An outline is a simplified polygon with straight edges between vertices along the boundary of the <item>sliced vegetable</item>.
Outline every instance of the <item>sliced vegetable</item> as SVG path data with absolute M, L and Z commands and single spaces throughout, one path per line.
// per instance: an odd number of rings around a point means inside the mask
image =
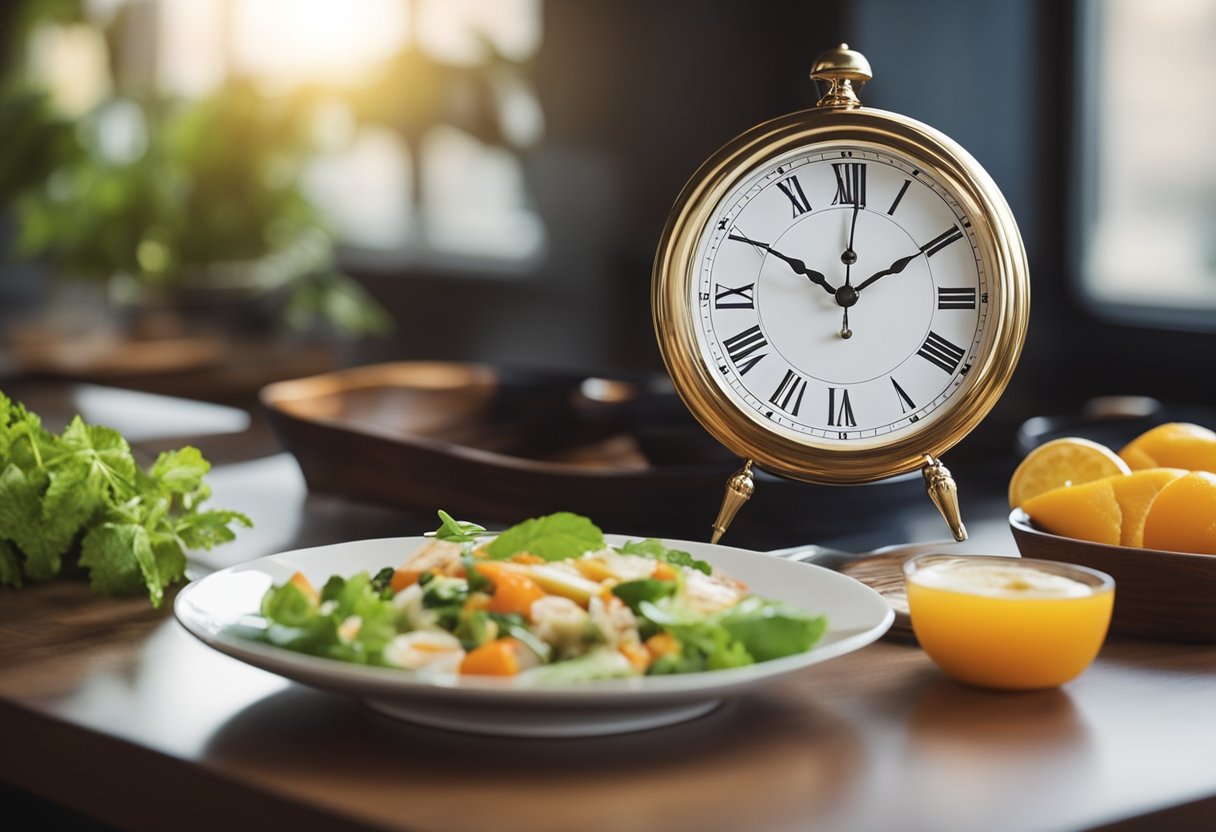
M 528 576 L 546 592 L 571 599 L 583 606 L 588 604 L 592 596 L 600 592 L 600 584 L 551 564 L 526 567 Z
M 302 572 L 296 571 L 289 580 L 289 583 L 295 586 L 308 597 L 310 598 L 314 606 L 320 604 L 320 597 L 319 593 L 316 589 Z
M 517 641 L 509 636 L 482 645 L 466 654 L 459 667 L 459 673 L 467 675 L 514 676 L 519 672 L 518 650 L 519 646 Z
M 378 572 L 372 577 L 371 584 L 373 590 L 382 595 L 388 592 L 390 596 L 396 591 L 391 588 L 392 580 L 397 571 L 391 567 L 385 567 Z
M 390 582 L 390 587 L 394 593 L 399 593 L 409 586 L 417 583 L 420 577 L 421 573 L 416 570 L 402 568 L 398 568 L 394 572 Z
M 529 681 L 545 684 L 581 683 L 595 680 L 637 676 L 638 672 L 624 655 L 617 650 L 601 647 L 569 660 L 542 666 L 528 671 L 527 676 Z
M 598 558 L 580 558 L 572 562 L 579 573 L 590 580 L 601 582 L 617 578 L 616 574 L 612 571 L 604 561 Z
M 453 632 L 465 649 L 472 650 L 497 638 L 499 631 L 498 626 L 484 610 L 470 609 L 466 608 L 459 614 L 456 626 Z
M 668 632 L 661 632 L 652 636 L 645 641 L 644 645 L 650 654 L 652 663 L 665 656 L 678 654 L 681 648 L 678 640 Z
M 476 564 L 484 562 L 484 558 L 480 558 L 470 551 L 466 551 L 462 553 L 461 559 L 465 570 L 465 575 L 470 592 L 489 592 L 492 588 L 492 582 L 483 574 L 477 571 Z
M 626 657 L 632 667 L 639 672 L 644 672 L 652 662 L 652 658 L 650 652 L 640 643 L 626 642 L 618 645 L 618 651 Z
M 660 562 L 655 567 L 653 577 L 660 581 L 673 581 L 677 579 L 678 575 L 678 571 L 668 563 Z
M 552 656 L 552 648 L 535 634 L 521 621 L 504 620 L 505 617 L 495 619 L 506 633 L 517 640 L 524 649 L 518 653 L 521 669 L 534 666 L 548 662 Z
M 487 607 L 488 611 L 509 614 L 516 614 L 525 618 L 529 617 L 532 604 L 545 596 L 545 591 L 534 581 L 526 575 L 513 570 L 506 564 L 495 562 L 486 562 L 476 564 L 475 570 L 489 579 L 495 586 Z
M 456 670 L 464 657 L 465 652 L 460 642 L 451 634 L 440 631 L 416 631 L 396 636 L 385 648 L 385 663 L 411 670 L 426 668 L 433 670 L 450 672 Z
M 294 577 L 286 583 L 270 589 L 262 599 L 261 612 L 263 616 L 289 626 L 301 626 L 315 617 L 318 605 L 318 594 L 309 584 L 306 590 Z
M 630 581 L 618 584 L 612 587 L 612 593 L 623 601 L 636 614 L 640 613 L 639 605 L 643 601 L 653 602 L 675 594 L 679 585 L 675 580 L 658 580 L 649 578 L 640 580 Z
M 638 605 L 644 618 L 662 627 L 680 643 L 679 654 L 668 653 L 656 661 L 648 671 L 653 674 L 680 673 L 721 669 L 751 664 L 756 660 L 742 643 L 717 621 L 717 616 L 703 617 L 673 597 L 661 599 L 657 602 L 643 601 Z

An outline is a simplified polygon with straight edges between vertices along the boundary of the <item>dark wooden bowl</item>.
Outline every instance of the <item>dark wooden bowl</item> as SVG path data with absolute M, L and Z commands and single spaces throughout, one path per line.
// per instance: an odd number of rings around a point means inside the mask
M 507 525 L 531 516 L 563 510 L 585 514 L 610 532 L 706 540 L 728 477 L 741 464 L 698 426 L 662 378 L 608 379 L 574 373 L 512 370 L 467 363 L 399 362 L 365 366 L 268 385 L 260 395 L 276 433 L 297 459 L 311 490 L 426 511 L 442 508 L 466 520 Z M 752 548 L 773 548 L 855 531 L 872 523 L 873 513 L 924 499 L 919 475 L 848 489 L 794 482 L 758 472 L 756 496 L 734 522 L 725 543 Z
M 1035 528 L 1023 510 L 1015 509 L 1010 516 L 1011 531 L 1023 557 L 1079 564 L 1105 572 L 1115 579 L 1115 599 L 1110 631 L 1121 634 L 1173 641 L 1216 642 L 1216 556 L 1181 553 L 1106 545 L 1054 535 Z

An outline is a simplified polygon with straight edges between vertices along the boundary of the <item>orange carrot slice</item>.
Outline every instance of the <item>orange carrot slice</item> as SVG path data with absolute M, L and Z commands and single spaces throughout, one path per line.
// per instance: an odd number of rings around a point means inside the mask
M 461 662 L 459 672 L 467 675 L 512 676 L 517 674 L 519 669 L 518 651 L 521 647 L 515 639 L 507 637 L 484 644 L 467 653 Z

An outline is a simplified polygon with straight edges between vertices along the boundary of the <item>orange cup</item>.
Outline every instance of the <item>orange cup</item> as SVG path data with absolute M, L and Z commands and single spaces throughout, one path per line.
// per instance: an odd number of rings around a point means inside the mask
M 959 681 L 987 688 L 1022 690 L 1055 687 L 1076 677 L 1093 661 L 1105 640 L 1113 608 L 1114 582 L 1109 575 L 1087 567 L 1050 561 L 998 556 L 929 554 L 910 559 L 903 567 L 912 626 L 920 645 L 945 674 Z

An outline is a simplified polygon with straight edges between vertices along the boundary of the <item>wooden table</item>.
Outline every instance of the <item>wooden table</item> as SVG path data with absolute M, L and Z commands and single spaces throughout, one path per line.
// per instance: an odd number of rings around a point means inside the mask
M 77 583 L 59 582 L 0 593 L 0 780 L 121 829 L 262 829 L 553 830 L 954 830 L 1207 829 L 1216 827 L 1216 647 L 1112 639 L 1086 674 L 1059 690 L 1020 694 L 985 693 L 946 681 L 917 647 L 883 641 L 843 658 L 812 667 L 695 721 L 648 732 L 583 740 L 525 740 L 472 736 L 418 727 L 379 716 L 350 699 L 302 687 L 213 652 L 184 632 L 166 606 L 153 611 L 143 599 L 98 599 Z M 193 439 L 215 462 L 216 504 L 242 502 L 260 526 L 222 557 L 230 561 L 300 546 L 423 531 L 429 518 L 305 493 L 290 458 L 278 454 L 259 419 L 239 435 L 220 434 Z M 62 420 L 76 400 L 61 386 L 22 391 L 30 406 Z M 969 518 L 977 540 L 1013 551 L 995 502 L 990 510 Z M 159 436 L 143 444 L 148 453 L 176 443 Z

